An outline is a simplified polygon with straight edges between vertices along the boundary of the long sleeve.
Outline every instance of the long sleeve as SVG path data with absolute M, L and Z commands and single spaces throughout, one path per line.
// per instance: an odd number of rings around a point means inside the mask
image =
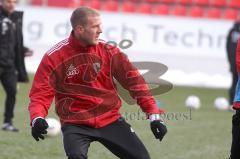
M 130 94 L 137 102 L 137 103 L 141 108 L 147 115 L 163 113 L 163 111 L 159 110 L 153 97 L 150 92 L 149 88 L 144 79 L 140 74 L 137 68 L 134 67 L 126 56 L 122 53 L 118 51 L 118 53 L 114 54 L 112 58 L 111 64 L 112 74 L 115 79 L 126 89 L 128 90 Z
M 238 109 L 240 109 L 240 40 L 238 40 L 238 43 L 236 53 L 236 63 L 238 75 L 238 81 L 236 87 L 235 95 L 234 99 L 233 108 Z
M 236 65 L 238 74 L 240 74 L 240 39 L 239 39 L 237 44 L 236 55 Z
M 231 62 L 231 57 L 232 59 L 231 54 L 232 54 L 231 51 L 232 53 L 231 42 L 231 38 L 233 31 L 233 29 L 231 29 L 227 36 L 226 50 L 227 54 L 228 61 Z
M 55 92 L 54 94 L 54 89 L 50 86 L 49 81 L 49 77 L 51 73 L 52 69 L 51 69 L 48 55 L 46 54 L 43 58 L 38 68 L 33 81 L 32 87 L 30 91 L 29 98 L 30 96 L 30 103 L 28 108 L 30 115 L 31 122 L 34 118 L 38 117 L 42 117 L 44 118 L 47 116 L 48 112 L 49 107 L 50 108 Z

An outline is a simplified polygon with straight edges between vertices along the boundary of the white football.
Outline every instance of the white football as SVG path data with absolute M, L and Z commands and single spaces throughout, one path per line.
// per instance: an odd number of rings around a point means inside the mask
M 217 97 L 214 102 L 214 107 L 219 110 L 228 110 L 229 108 L 229 104 L 228 100 L 224 97 Z
M 48 126 L 49 126 L 47 130 L 47 134 L 46 135 L 51 137 L 55 136 L 59 134 L 61 130 L 61 125 L 59 121 L 57 119 L 53 118 L 46 118 L 46 120 L 48 124 Z
M 186 107 L 195 109 L 199 109 L 201 105 L 201 103 L 199 97 L 195 96 L 196 95 L 191 95 L 190 97 L 189 95 L 185 101 L 185 103 Z

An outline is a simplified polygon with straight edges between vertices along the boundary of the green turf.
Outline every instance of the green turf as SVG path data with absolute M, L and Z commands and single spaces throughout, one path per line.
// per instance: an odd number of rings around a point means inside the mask
M 138 115 L 138 106 L 129 106 L 125 104 L 121 110 L 124 117 L 125 117 L 142 140 L 151 154 L 152 159 L 226 159 L 229 153 L 231 138 L 231 119 L 232 113 L 227 111 L 223 112 L 215 110 L 213 107 L 213 102 L 216 97 L 221 96 L 227 97 L 227 91 L 223 89 L 210 89 L 202 88 L 180 87 L 174 87 L 171 91 L 156 98 L 161 100 L 162 105 L 169 114 L 167 122 L 168 129 L 168 133 L 162 142 L 155 140 L 150 130 L 148 121 L 144 120 L 144 115 L 142 114 Z M 27 108 L 29 100 L 28 97 L 28 92 L 31 85 L 29 84 L 20 84 L 20 88 L 18 92 L 14 123 L 20 129 L 20 133 L 8 133 L 0 130 L 0 159 L 62 159 L 66 158 L 64 152 L 62 144 L 62 139 L 61 135 L 53 138 L 47 138 L 46 140 L 39 142 L 34 141 L 30 134 L 29 118 Z M 89 154 L 89 159 L 112 159 L 116 158 L 108 150 L 98 143 L 94 143 L 90 145 Z M 200 97 L 201 101 L 201 107 L 199 110 L 190 112 L 184 105 L 184 101 L 189 94 L 194 94 Z M 1 86 L 0 88 L 0 121 L 2 121 L 2 115 L 5 95 Z M 54 117 L 54 109 L 52 108 L 49 116 Z M 178 115 L 174 119 L 172 115 Z

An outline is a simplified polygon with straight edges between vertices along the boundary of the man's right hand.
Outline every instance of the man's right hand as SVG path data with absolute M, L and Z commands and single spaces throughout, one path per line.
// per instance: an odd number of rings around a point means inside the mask
M 49 127 L 48 124 L 45 119 L 41 118 L 37 118 L 35 122 L 33 123 L 32 128 L 32 134 L 33 138 L 37 141 L 39 141 L 39 138 L 43 140 L 44 140 L 44 138 L 43 134 L 47 134 L 47 130 L 45 130 Z
M 240 125 L 240 110 L 238 109 L 237 109 L 235 114 L 233 115 L 232 122 L 233 125 Z

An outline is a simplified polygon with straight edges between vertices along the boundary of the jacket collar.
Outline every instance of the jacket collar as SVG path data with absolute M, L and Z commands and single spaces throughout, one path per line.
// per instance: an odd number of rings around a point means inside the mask
M 94 47 L 95 46 L 83 46 L 83 44 L 81 44 L 81 42 L 77 40 L 75 36 L 74 35 L 73 31 L 72 31 L 69 38 L 69 42 L 71 46 L 77 50 L 86 52 L 90 50 L 90 49 Z
M 5 10 L 4 9 L 0 4 L 0 13 L 4 15 L 5 16 L 9 16 L 8 12 Z
M 12 19 L 16 18 L 14 19 L 22 18 L 23 16 L 23 12 L 21 11 L 15 11 L 17 10 L 13 11 L 10 15 L 0 4 L 0 15 L 5 17 L 14 18 Z

